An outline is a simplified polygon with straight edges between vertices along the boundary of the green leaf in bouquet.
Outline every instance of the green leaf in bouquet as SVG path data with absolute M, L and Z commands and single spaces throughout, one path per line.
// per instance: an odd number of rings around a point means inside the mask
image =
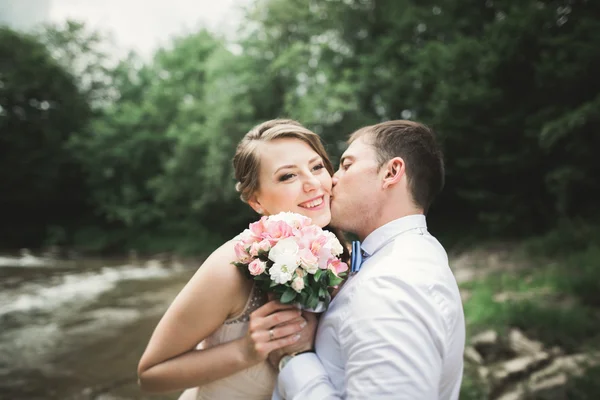
M 318 282 L 321 277 L 323 273 L 323 270 L 322 269 L 318 269 L 316 273 L 314 275 L 314 280 Z
M 309 295 L 306 291 L 302 291 L 300 294 L 300 298 L 299 302 L 303 305 L 306 305 L 308 300 Z
M 318 304 L 319 300 L 318 295 L 314 292 L 309 295 L 309 297 L 307 303 L 308 308 L 316 308 Z
M 337 276 L 333 271 L 329 270 L 326 272 L 328 273 L 329 281 L 329 286 L 335 286 L 339 285 L 342 281 L 343 280 L 342 278 Z
M 319 296 L 320 301 L 324 302 L 326 307 L 328 307 L 328 306 L 331 301 L 331 296 L 327 289 L 324 289 L 324 291 L 323 296 Z
M 277 294 L 282 295 L 289 287 L 289 286 L 278 284 L 274 285 L 276 286 L 271 286 L 268 291 Z
M 270 291 L 270 283 L 267 281 L 257 281 L 257 284 L 260 290 L 264 292 L 266 292 Z
M 320 287 L 318 291 L 318 295 L 320 299 L 323 299 L 327 297 L 329 293 L 327 291 L 324 287 Z
M 292 302 L 296 297 L 297 293 L 294 289 L 290 288 L 287 288 L 285 292 L 281 295 L 280 302 L 284 304 L 288 304 Z
M 272 288 L 279 285 L 277 282 L 273 281 L 272 280 L 269 287 Z

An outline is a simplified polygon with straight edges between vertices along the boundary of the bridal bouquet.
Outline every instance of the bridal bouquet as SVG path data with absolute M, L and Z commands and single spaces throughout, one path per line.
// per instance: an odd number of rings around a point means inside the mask
M 236 239 L 235 247 L 236 259 L 233 263 L 257 283 L 263 291 L 275 293 L 283 304 L 298 304 L 306 311 L 322 312 L 327 308 L 331 299 L 328 288 L 335 287 L 340 284 L 348 268 L 347 264 L 339 260 L 344 248 L 334 234 L 313 224 L 310 218 L 292 212 L 283 212 L 278 214 L 262 218 L 258 221 L 250 224 Z

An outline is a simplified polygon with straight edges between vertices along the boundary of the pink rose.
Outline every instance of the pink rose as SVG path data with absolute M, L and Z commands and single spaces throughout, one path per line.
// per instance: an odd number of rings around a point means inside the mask
M 271 245 L 269 241 L 265 239 L 266 240 L 262 240 L 258 245 L 260 251 L 262 251 L 269 252 L 271 248 Z
M 308 273 L 315 274 L 319 266 L 319 259 L 308 249 L 306 248 L 299 251 L 300 260 L 300 264 L 304 270 L 306 270 Z
M 331 260 L 330 260 L 327 266 L 328 269 L 331 270 L 337 275 L 348 270 L 348 265 L 345 263 L 336 258 Z
M 260 220 L 250 224 L 249 229 L 256 237 L 261 238 L 266 229 L 265 228 L 265 224 L 267 217 L 262 217 Z
M 290 237 L 293 235 L 292 227 L 283 221 L 272 221 L 266 228 L 266 232 L 263 233 L 263 237 L 269 241 L 271 245 L 275 245 L 279 240 Z
M 265 271 L 266 267 L 266 262 L 262 261 L 259 259 L 255 259 L 248 265 L 248 269 L 251 275 L 256 276 L 261 274 Z
M 314 255 L 318 256 L 321 252 L 322 247 L 326 244 L 328 240 L 326 236 L 322 235 L 318 235 L 313 241 L 310 246 L 310 250 Z
M 259 248 L 259 242 L 255 242 L 251 244 L 249 251 L 250 256 L 255 257 L 257 257 L 260 249 Z
M 322 229 L 315 225 L 304 226 L 300 231 L 297 232 L 297 236 L 298 236 L 302 247 L 310 248 L 312 243 L 314 242 L 316 238 L 322 235 Z
M 328 245 L 328 238 L 324 235 L 319 235 L 311 244 L 310 249 L 313 254 L 317 257 L 318 261 L 318 265 L 320 269 L 327 269 L 328 261 L 331 257 L 331 251 Z
M 260 251 L 261 252 L 269 252 L 271 248 L 271 244 L 268 240 L 264 239 L 263 241 L 257 242 L 252 243 L 250 247 L 249 254 L 253 257 L 257 257 Z
M 245 263 L 247 263 L 252 259 L 245 246 L 244 246 L 243 242 L 239 241 L 235 243 L 234 248 L 235 253 L 238 260 L 238 262 Z
M 291 286 L 296 292 L 300 293 L 304 287 L 304 282 L 303 278 L 299 277 L 297 277 L 293 279 Z

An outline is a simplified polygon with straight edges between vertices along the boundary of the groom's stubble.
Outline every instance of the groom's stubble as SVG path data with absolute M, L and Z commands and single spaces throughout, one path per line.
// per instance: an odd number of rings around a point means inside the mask
M 374 149 L 361 138 L 351 143 L 343 156 L 342 163 L 333 178 L 332 198 L 331 202 L 332 224 L 345 231 L 354 233 L 360 236 L 368 232 L 375 223 L 381 202 L 381 191 L 379 183 L 377 156 Z

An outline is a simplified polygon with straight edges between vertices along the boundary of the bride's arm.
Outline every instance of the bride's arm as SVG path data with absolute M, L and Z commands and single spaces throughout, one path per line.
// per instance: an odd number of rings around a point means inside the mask
M 291 306 L 285 306 L 275 302 L 270 302 L 251 313 L 248 333 L 245 337 L 204 350 L 197 350 L 196 345 L 221 326 L 228 317 L 232 315 L 244 292 L 244 278 L 230 262 L 236 258 L 232 243 L 228 242 L 215 251 L 205 262 L 174 300 L 158 324 L 138 365 L 138 377 L 142 390 L 152 392 L 163 392 L 183 389 L 201 385 L 228 376 L 265 360 L 270 352 L 293 343 L 298 339 L 297 334 L 303 327 L 299 311 Z M 285 322 L 289 324 L 275 328 L 274 340 L 270 341 L 268 330 Z

